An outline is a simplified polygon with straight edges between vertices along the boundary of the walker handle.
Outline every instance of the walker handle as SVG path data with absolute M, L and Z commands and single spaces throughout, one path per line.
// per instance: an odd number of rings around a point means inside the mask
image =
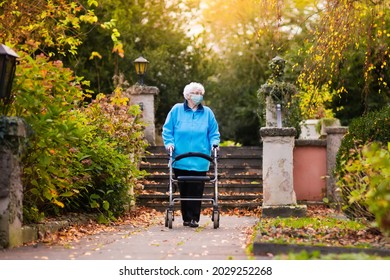
M 202 153 L 192 152 L 187 152 L 189 153 L 184 153 L 177 156 L 176 156 L 174 161 L 176 161 L 180 160 L 184 158 L 191 157 L 199 157 L 207 160 L 211 162 L 213 162 L 213 158 L 208 155 Z

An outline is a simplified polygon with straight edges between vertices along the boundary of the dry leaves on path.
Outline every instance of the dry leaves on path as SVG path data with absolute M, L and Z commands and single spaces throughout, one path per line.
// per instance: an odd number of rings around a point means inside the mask
M 70 242 L 78 242 L 82 238 L 89 235 L 98 234 L 104 232 L 116 232 L 120 226 L 129 226 L 135 229 L 141 228 L 143 229 L 157 223 L 161 223 L 161 218 L 163 213 L 159 212 L 154 209 L 143 207 L 138 207 L 125 215 L 117 219 L 117 221 L 107 224 L 99 224 L 93 219 L 88 219 L 83 222 L 76 222 L 65 228 L 54 233 L 47 233 L 35 242 L 41 242 L 53 244 L 66 244 Z M 63 219 L 67 219 L 67 217 L 63 217 Z

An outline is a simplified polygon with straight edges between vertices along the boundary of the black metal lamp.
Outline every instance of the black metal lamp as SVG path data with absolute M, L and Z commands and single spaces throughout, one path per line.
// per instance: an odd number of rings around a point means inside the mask
M 4 104 L 8 104 L 11 100 L 11 95 L 12 83 L 14 78 L 16 67 L 17 59 L 19 56 L 11 49 L 5 45 L 0 44 L 0 99 Z
M 146 59 L 141 56 L 134 61 L 134 65 L 135 67 L 136 73 L 139 77 L 139 82 L 142 86 L 143 84 L 143 78 L 147 70 L 148 64 L 150 63 Z

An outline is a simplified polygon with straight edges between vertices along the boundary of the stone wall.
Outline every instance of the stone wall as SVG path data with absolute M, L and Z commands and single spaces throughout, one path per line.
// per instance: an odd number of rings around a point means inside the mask
M 22 214 L 23 188 L 21 181 L 21 177 L 20 156 L 25 138 L 27 134 L 26 124 L 22 119 L 14 117 L 1 117 L 0 120 L 0 181 L 0 248 L 14 247 L 22 244 L 22 226 L 23 218 Z

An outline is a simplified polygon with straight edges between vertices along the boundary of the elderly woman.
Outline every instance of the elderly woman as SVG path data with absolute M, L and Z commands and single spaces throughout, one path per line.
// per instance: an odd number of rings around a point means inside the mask
M 168 114 L 163 128 L 162 135 L 165 147 L 168 151 L 172 151 L 174 157 L 180 154 L 191 152 L 196 152 L 211 155 L 212 145 L 219 145 L 220 139 L 218 124 L 212 111 L 209 107 L 202 105 L 203 98 L 205 90 L 201 83 L 192 82 L 185 86 L 183 93 L 185 99 L 183 103 L 179 103 L 174 105 Z M 210 166 L 210 162 L 202 158 L 194 157 L 190 157 L 174 162 L 173 169 L 175 177 L 182 176 L 205 176 Z M 193 201 L 181 200 L 181 211 L 184 226 L 197 227 L 200 219 L 201 205 L 201 201 Z M 202 198 L 205 182 L 180 182 L 179 185 L 180 196 L 183 198 Z

